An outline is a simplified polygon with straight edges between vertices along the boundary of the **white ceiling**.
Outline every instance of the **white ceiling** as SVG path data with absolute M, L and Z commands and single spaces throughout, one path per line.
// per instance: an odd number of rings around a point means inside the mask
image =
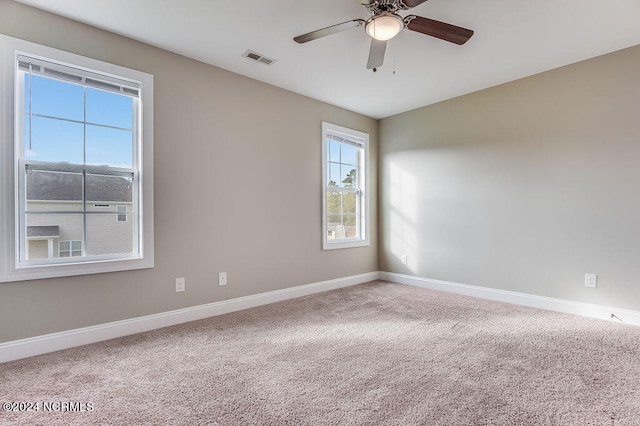
M 366 9 L 353 0 L 16 0 L 24 3 L 101 28 L 332 104 L 376 118 L 381 118 L 631 46 L 640 44 L 640 0 L 430 0 L 400 15 L 416 14 L 474 30 L 476 34 L 464 45 L 460 46 L 404 29 L 388 46 L 385 63 L 376 73 L 366 69 L 370 39 L 361 27 L 302 44 L 292 41 L 294 36 L 348 20 L 369 17 Z M 278 61 L 268 66 L 242 57 L 247 48 Z

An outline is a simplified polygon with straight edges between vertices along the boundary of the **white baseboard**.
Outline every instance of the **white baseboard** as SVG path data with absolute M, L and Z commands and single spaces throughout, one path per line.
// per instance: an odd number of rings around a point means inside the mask
M 520 305 L 640 326 L 640 312 L 603 306 L 476 286 L 387 272 L 372 272 L 364 274 L 341 278 L 248 296 L 156 314 L 18 340 L 0 343 L 0 363 L 74 347 L 188 322 L 259 306 L 381 279 L 387 281 Z
M 392 282 L 411 285 L 426 288 L 475 297 L 531 307 L 571 314 L 640 326 L 640 311 L 635 311 L 553 298 L 509 291 L 443 281 L 387 272 L 379 272 L 379 279 Z
M 317 293 L 372 281 L 378 279 L 378 271 L 358 275 L 325 281 L 233 299 L 124 320 L 45 335 L 8 342 L 0 343 L 0 363 L 42 354 L 101 341 L 197 320 L 232 312 Z

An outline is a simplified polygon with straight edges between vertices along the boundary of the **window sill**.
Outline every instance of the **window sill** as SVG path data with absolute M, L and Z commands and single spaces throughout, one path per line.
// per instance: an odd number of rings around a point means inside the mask
M 367 240 L 354 239 L 356 240 L 339 240 L 335 242 L 328 242 L 326 239 L 323 243 L 323 250 L 329 250 L 350 248 L 363 247 L 370 246 L 370 242 Z
M 0 271 L 0 282 L 11 282 L 63 277 L 122 271 L 154 268 L 154 263 L 152 259 L 138 258 L 133 258 L 129 259 L 113 259 L 97 261 L 87 261 L 74 263 L 56 264 L 29 265 L 28 267 L 7 268 Z

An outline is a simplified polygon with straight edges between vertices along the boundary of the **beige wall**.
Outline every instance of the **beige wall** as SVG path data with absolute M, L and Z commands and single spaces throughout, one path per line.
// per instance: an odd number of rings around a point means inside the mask
M 8 0 L 0 0 L 0 33 L 151 73 L 155 80 L 154 130 L 155 212 L 155 268 L 149 270 L 0 284 L 0 342 L 92 325 L 368 272 L 377 271 L 377 234 L 373 232 L 370 247 L 345 250 L 321 251 L 321 122 L 326 121 L 370 133 L 372 165 L 377 163 L 377 121 L 204 64 L 30 8 Z M 186 293 L 174 293 L 175 277 L 186 277 Z M 217 285 L 218 272 L 228 271 L 229 284 L 225 288 Z M 372 221 L 376 223 L 374 185 Z M 372 182 L 377 182 L 376 171 L 372 169 Z M 276 66 L 295 66 L 279 61 Z
M 640 310 L 640 46 L 635 47 L 382 120 L 380 124 L 380 270 L 629 309 Z M 598 273 L 598 289 L 584 288 L 584 273 Z M 408 255 L 408 265 L 401 264 L 401 255 Z

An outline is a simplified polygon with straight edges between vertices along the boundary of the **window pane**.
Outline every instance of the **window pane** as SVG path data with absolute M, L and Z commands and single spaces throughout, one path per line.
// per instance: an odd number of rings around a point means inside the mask
M 357 210 L 357 193 L 342 193 L 342 199 L 343 213 L 356 214 Z
M 342 144 L 338 142 L 331 140 L 330 139 L 329 146 L 329 155 L 328 157 L 329 161 L 336 162 L 340 162 L 340 147 Z
M 83 124 L 48 118 L 40 117 L 32 117 L 31 145 L 29 145 L 29 140 L 25 140 L 25 158 L 53 162 L 68 162 L 74 164 L 84 164 L 84 159 L 83 150 L 84 128 Z
M 326 199 L 326 209 L 327 213 L 342 213 L 341 206 L 341 197 L 340 193 L 332 192 L 327 190 Z
M 32 113 L 71 120 L 84 121 L 84 91 L 82 86 L 48 78 L 43 77 L 36 75 L 32 75 L 31 93 L 32 103 Z M 25 78 L 30 77 L 26 74 Z
M 132 129 L 133 117 L 133 98 L 115 93 L 106 92 L 101 90 L 86 88 L 86 94 L 87 122 L 95 124 L 99 124 L 126 129 Z
M 354 146 L 346 144 L 341 144 L 341 163 L 350 165 L 355 167 L 357 163 L 357 155 L 358 149 Z
M 71 248 L 69 241 L 76 240 L 82 240 L 83 236 L 83 218 L 82 214 L 72 213 L 40 213 L 38 214 L 26 214 L 26 257 L 31 260 L 51 258 L 55 258 L 59 256 L 59 249 L 66 251 L 66 256 L 69 256 Z M 36 241 L 47 241 L 50 239 L 55 243 L 43 251 L 43 245 Z M 60 241 L 60 249 L 58 244 Z
M 27 211 L 82 211 L 82 196 L 83 188 L 82 175 L 78 173 L 54 172 L 47 171 L 29 170 L 26 174 L 26 180 L 27 194 L 26 207 Z
M 86 251 L 87 255 L 126 254 L 131 254 L 134 250 L 134 231 L 132 221 L 122 222 L 117 222 L 117 214 L 87 214 L 87 230 Z
M 133 132 L 131 131 L 115 129 L 91 125 L 86 125 L 87 142 L 86 151 L 86 163 L 92 165 L 108 165 L 113 167 L 132 168 Z
M 346 214 L 343 216 L 343 222 L 345 226 L 350 227 L 355 227 L 356 223 L 356 215 Z
M 345 238 L 346 230 L 345 226 L 342 222 L 342 216 L 338 215 L 329 215 L 327 223 L 327 235 L 328 239 L 341 239 Z
M 329 172 L 329 185 L 333 184 L 334 186 L 338 186 L 342 185 L 340 177 L 340 165 L 335 163 L 330 163 Z
M 358 232 L 356 224 L 356 219 L 357 219 L 355 215 L 343 215 L 343 219 L 345 238 L 354 238 L 358 237 Z
M 133 189 L 133 184 L 131 179 L 118 176 L 88 174 L 86 182 L 86 194 L 87 208 L 92 207 L 94 203 L 99 202 L 102 204 L 111 204 L 117 202 L 121 202 L 128 203 L 132 202 Z
M 341 165 L 341 186 L 349 188 L 355 187 L 357 182 L 356 181 L 356 170 L 354 166 L 348 165 Z
M 327 218 L 328 225 L 334 225 L 342 223 L 342 218 L 340 214 L 329 214 L 328 213 Z

